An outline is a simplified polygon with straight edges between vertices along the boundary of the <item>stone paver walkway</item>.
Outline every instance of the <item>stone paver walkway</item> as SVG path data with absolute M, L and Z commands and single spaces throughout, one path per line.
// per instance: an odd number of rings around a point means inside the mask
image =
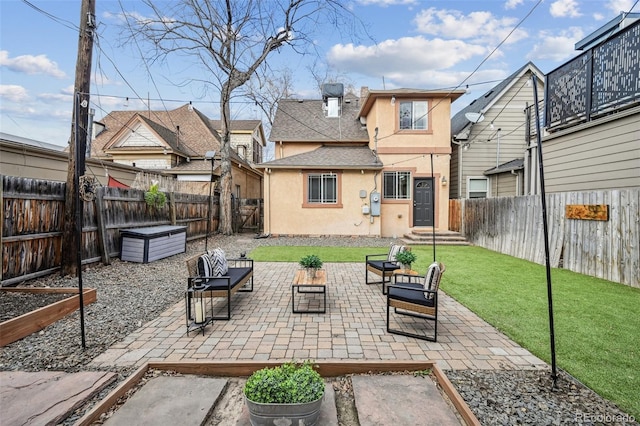
M 547 364 L 506 337 L 469 310 L 440 291 L 439 304 L 438 342 L 430 342 L 386 333 L 386 297 L 381 292 L 381 285 L 365 285 L 364 280 L 364 263 L 325 263 L 328 277 L 327 312 L 323 314 L 292 314 L 291 309 L 291 283 L 298 264 L 292 263 L 256 262 L 254 266 L 254 293 L 238 293 L 232 297 L 232 318 L 228 321 L 217 321 L 207 327 L 204 334 L 193 332 L 186 334 L 184 300 L 178 303 L 93 360 L 92 367 L 125 366 L 140 366 L 150 361 L 241 360 L 263 360 L 284 361 L 310 359 L 317 360 L 435 360 L 442 369 L 526 369 L 547 368 Z M 432 321 L 426 331 L 431 333 Z

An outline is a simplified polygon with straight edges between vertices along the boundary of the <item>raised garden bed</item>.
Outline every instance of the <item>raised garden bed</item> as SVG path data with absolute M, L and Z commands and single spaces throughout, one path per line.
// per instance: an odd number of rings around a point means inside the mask
M 90 425 L 99 420 L 102 415 L 108 412 L 117 404 L 121 398 L 138 388 L 149 370 L 157 370 L 197 376 L 236 377 L 248 377 L 255 371 L 265 367 L 271 367 L 283 364 L 279 362 L 263 362 L 257 361 L 235 362 L 151 362 L 142 366 L 98 403 L 80 419 L 74 424 L 79 425 Z M 373 374 L 430 370 L 437 383 L 448 398 L 462 420 L 468 425 L 481 425 L 477 419 L 443 372 L 434 361 L 363 361 L 318 361 L 313 363 L 322 377 L 338 377 L 353 374 Z
M 19 288 L 0 288 L 1 292 L 30 294 L 34 296 L 46 294 L 47 295 L 57 295 L 72 294 L 72 296 L 63 299 L 18 316 L 0 323 L 0 346 L 4 346 L 23 338 L 46 327 L 78 309 L 79 309 L 79 290 L 76 288 L 45 288 L 41 287 L 33 288 L 17 287 Z M 83 303 L 85 306 L 96 301 L 97 297 L 95 289 L 83 289 Z

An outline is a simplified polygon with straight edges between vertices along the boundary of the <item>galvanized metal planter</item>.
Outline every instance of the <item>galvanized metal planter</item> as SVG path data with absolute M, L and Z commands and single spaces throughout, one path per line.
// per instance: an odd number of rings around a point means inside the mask
M 288 404 L 272 403 L 256 403 L 244 397 L 249 413 L 250 421 L 253 426 L 283 426 L 287 425 L 296 426 L 311 426 L 316 425 L 320 414 L 321 405 L 324 398 L 324 393 L 321 397 L 314 401 L 307 403 L 292 403 Z

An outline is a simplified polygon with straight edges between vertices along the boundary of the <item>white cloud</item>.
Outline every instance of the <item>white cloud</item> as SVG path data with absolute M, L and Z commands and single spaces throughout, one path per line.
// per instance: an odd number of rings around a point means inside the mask
M 507 0 L 505 3 L 505 9 L 510 10 L 508 9 L 513 9 L 520 5 L 525 1 L 523 0 Z
M 63 71 L 59 69 L 57 63 L 48 59 L 46 55 L 39 55 L 35 56 L 31 55 L 23 55 L 12 58 L 9 57 L 9 52 L 5 50 L 0 50 L 0 66 L 4 66 L 13 71 L 23 73 L 30 75 L 43 74 L 62 79 L 67 76 Z
M 346 73 L 355 72 L 363 75 L 374 76 L 397 74 L 414 75 L 418 72 L 424 72 L 428 70 L 441 70 L 449 68 L 463 61 L 487 53 L 486 47 L 471 44 L 458 40 L 426 39 L 422 36 L 401 38 L 397 40 L 387 40 L 376 45 L 368 46 L 356 46 L 352 44 L 339 44 L 332 47 L 327 56 L 328 63 L 334 68 Z
M 609 0 L 605 6 L 615 14 L 618 15 L 622 12 L 630 12 L 635 0 Z
M 27 90 L 23 87 L 18 85 L 0 85 L 0 99 L 5 100 L 11 102 L 24 102 L 28 100 L 28 94 Z
M 418 31 L 425 34 L 430 34 L 446 38 L 457 39 L 468 39 L 478 43 L 487 43 L 494 46 L 506 38 L 518 22 L 516 18 L 505 17 L 497 18 L 491 12 L 483 11 L 475 11 L 466 15 L 459 11 L 430 8 L 419 12 L 415 19 Z M 509 44 L 514 43 L 528 36 L 527 32 L 521 29 L 516 29 L 504 43 Z
M 554 17 L 569 17 L 573 18 L 581 16 L 581 14 L 579 10 L 579 6 L 576 0 L 557 0 L 551 4 L 550 9 L 550 14 Z
M 574 47 L 576 42 L 582 39 L 584 36 L 582 29 L 577 27 L 570 27 L 569 29 L 563 30 L 558 34 L 553 34 L 547 31 L 540 31 L 539 36 L 540 42 L 534 45 L 532 51 L 528 54 L 528 58 L 532 60 L 545 59 L 556 61 L 562 61 L 577 54 Z
M 593 19 L 597 21 L 600 21 L 604 19 L 606 17 L 603 14 L 599 13 L 593 13 Z

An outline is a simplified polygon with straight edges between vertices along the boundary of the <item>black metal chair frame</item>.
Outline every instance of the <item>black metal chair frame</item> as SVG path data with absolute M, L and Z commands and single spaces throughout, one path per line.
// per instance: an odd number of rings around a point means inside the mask
M 439 284 L 445 269 L 444 265 L 440 263 L 440 271 L 437 277 L 433 277 L 436 281 L 431 285 L 434 290 L 426 290 L 421 287 L 398 284 L 398 280 L 402 280 L 404 284 L 409 283 L 420 283 L 424 282 L 424 276 L 404 274 L 394 274 L 394 283 L 387 288 L 387 332 L 428 341 L 437 342 L 438 290 Z M 414 333 L 390 328 L 390 314 L 391 308 L 394 308 L 394 313 L 400 315 L 404 315 L 423 319 L 434 322 L 434 331 L 432 336 Z M 392 288 L 415 292 L 417 303 L 394 298 L 391 290 Z M 432 307 L 428 303 L 424 293 L 432 295 Z
M 376 284 L 383 284 L 382 290 L 385 295 L 385 284 L 390 283 L 394 271 L 400 269 L 400 267 L 397 263 L 386 260 L 388 258 L 388 254 L 374 254 L 365 256 L 365 282 L 367 285 Z M 370 272 L 382 277 L 382 281 L 369 281 L 369 274 Z M 377 260 L 382 262 L 382 268 L 379 268 L 370 262 Z

